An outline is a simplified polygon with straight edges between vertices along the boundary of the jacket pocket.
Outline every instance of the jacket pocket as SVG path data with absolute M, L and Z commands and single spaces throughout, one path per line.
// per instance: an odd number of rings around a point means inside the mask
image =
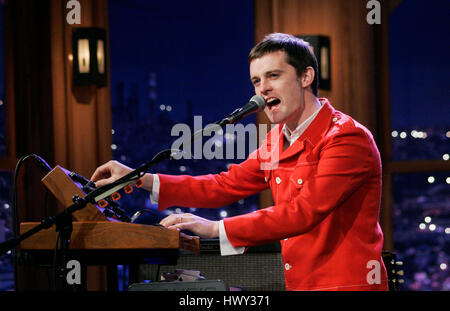
M 313 162 L 298 163 L 291 175 L 289 179 L 290 196 L 291 200 L 295 198 L 312 178 L 314 178 L 315 173 L 317 170 L 317 161 Z

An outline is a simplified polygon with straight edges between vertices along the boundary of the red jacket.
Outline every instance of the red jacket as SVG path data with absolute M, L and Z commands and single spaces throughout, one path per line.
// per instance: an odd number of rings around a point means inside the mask
M 387 273 L 381 257 L 383 235 L 378 222 L 381 196 L 381 163 L 378 150 L 371 134 L 366 128 L 348 116 L 336 110 L 327 102 L 303 134 L 287 149 L 283 150 L 284 137 L 281 131 L 282 125 L 274 127 L 260 147 L 239 165 L 232 165 L 227 172 L 194 177 L 185 175 L 177 176 L 158 174 L 160 179 L 159 209 L 162 210 L 170 206 L 179 206 L 208 208 L 224 206 L 270 187 L 275 205 L 251 213 L 223 219 L 227 237 L 233 246 L 252 246 L 281 240 L 287 290 L 388 290 Z

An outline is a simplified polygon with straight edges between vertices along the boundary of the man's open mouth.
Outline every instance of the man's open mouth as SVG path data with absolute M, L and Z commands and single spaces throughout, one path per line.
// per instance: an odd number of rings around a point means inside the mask
M 272 98 L 267 101 L 267 105 L 268 107 L 272 107 L 278 105 L 281 101 L 279 99 L 275 98 Z

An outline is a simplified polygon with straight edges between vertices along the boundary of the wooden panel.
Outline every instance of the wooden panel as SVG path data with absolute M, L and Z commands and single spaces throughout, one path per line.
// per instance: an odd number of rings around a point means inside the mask
M 319 34 L 329 36 L 331 49 L 331 73 L 332 87 L 330 91 L 320 90 L 319 95 L 330 99 L 331 104 L 338 109 L 349 114 L 363 124 L 375 131 L 374 111 L 375 107 L 374 81 L 373 26 L 367 24 L 366 20 L 367 10 L 363 1 L 355 0 L 344 1 L 310 0 L 301 1 L 297 0 L 274 1 L 273 15 L 274 25 L 273 31 L 290 33 L 296 35 L 310 35 Z
M 5 138 L 7 151 L 6 154 L 6 159 L 0 159 L 0 168 L 5 169 L 14 170 L 16 159 L 16 143 L 15 120 L 15 98 L 14 94 L 15 84 L 14 86 L 15 78 L 14 72 L 15 56 L 12 48 L 14 41 L 12 27 L 12 16 L 10 6 L 10 4 L 4 2 L 4 15 L 3 13 L 4 20 L 3 24 L 5 28 L 3 31 L 4 61 L 4 68 L 5 98 L 6 126 L 5 130 L 6 134 Z
M 58 0 L 51 0 L 51 21 L 52 25 L 51 40 L 52 59 L 53 109 L 55 116 L 53 123 L 55 127 L 55 162 L 79 173 L 86 176 L 90 176 L 98 165 L 102 164 L 112 158 L 111 143 L 111 116 L 110 89 L 109 85 L 101 88 L 94 86 L 73 86 L 72 32 L 75 27 L 100 27 L 108 30 L 108 0 L 89 1 L 85 0 L 80 1 L 81 7 L 81 25 L 71 25 L 65 22 L 67 10 L 64 3 Z M 106 67 L 109 74 L 109 60 Z
M 77 195 L 81 198 L 85 198 L 85 195 L 81 189 L 77 187 L 75 183 L 68 176 L 66 171 L 58 165 L 52 171 L 45 176 L 42 180 L 44 184 L 52 193 L 65 208 L 70 207 L 73 203 L 72 196 Z M 99 220 L 108 220 L 101 212 L 99 208 L 92 204 L 88 203 L 86 207 L 73 213 L 73 218 L 78 221 Z
M 112 143 L 112 136 L 111 132 L 112 126 L 111 96 L 110 87 L 97 88 L 96 97 L 96 118 L 95 122 L 97 127 L 96 130 L 96 145 L 98 146 L 97 155 L 97 163 L 102 164 L 112 159 L 112 151 L 110 147 Z M 100 1 L 90 1 L 93 6 L 93 18 L 96 22 L 97 27 L 108 29 L 109 27 L 109 18 L 108 14 L 103 14 L 103 10 L 108 12 L 108 0 L 102 0 Z M 106 33 L 106 58 L 107 78 L 108 76 L 107 84 L 111 85 L 110 65 L 110 53 L 109 32 Z M 89 177 L 92 174 L 88 174 Z
M 442 160 L 420 160 L 416 161 L 396 161 L 387 163 L 386 166 L 387 170 L 391 173 L 416 173 L 425 172 L 446 171 L 450 171 L 450 162 Z
M 125 223 L 103 221 L 105 222 L 73 222 L 73 231 L 70 244 L 70 249 L 96 249 L 100 250 L 105 249 L 176 249 L 180 248 L 179 231 L 168 229 L 164 227 Z M 21 242 L 21 249 L 26 250 L 51 250 L 55 248 L 56 234 L 54 225 L 52 228 L 45 229 Z M 25 232 L 31 229 L 39 223 L 33 222 L 28 223 L 21 223 L 21 232 Z
M 55 152 L 54 156 L 55 162 L 65 167 L 68 167 L 69 156 L 68 155 L 68 148 L 69 140 L 67 130 L 68 116 L 66 100 L 66 92 L 68 91 L 66 87 L 65 64 L 69 56 L 65 49 L 64 42 L 64 24 L 65 20 L 62 14 L 65 9 L 65 3 L 57 0 L 52 0 L 50 9 L 52 18 L 50 19 L 51 25 L 50 29 L 51 51 L 52 56 L 51 61 L 52 76 L 57 78 L 53 78 L 51 82 L 52 86 L 53 97 L 56 102 L 53 106 L 53 122 L 55 130 L 54 138 Z

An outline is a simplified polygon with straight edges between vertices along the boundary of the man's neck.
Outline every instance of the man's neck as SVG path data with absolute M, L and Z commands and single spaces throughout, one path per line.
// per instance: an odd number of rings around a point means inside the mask
M 302 114 L 300 119 L 295 123 L 294 124 L 290 124 L 286 123 L 286 128 L 291 135 L 293 131 L 313 114 L 322 106 L 318 97 L 312 96 L 305 100 L 305 108 Z

